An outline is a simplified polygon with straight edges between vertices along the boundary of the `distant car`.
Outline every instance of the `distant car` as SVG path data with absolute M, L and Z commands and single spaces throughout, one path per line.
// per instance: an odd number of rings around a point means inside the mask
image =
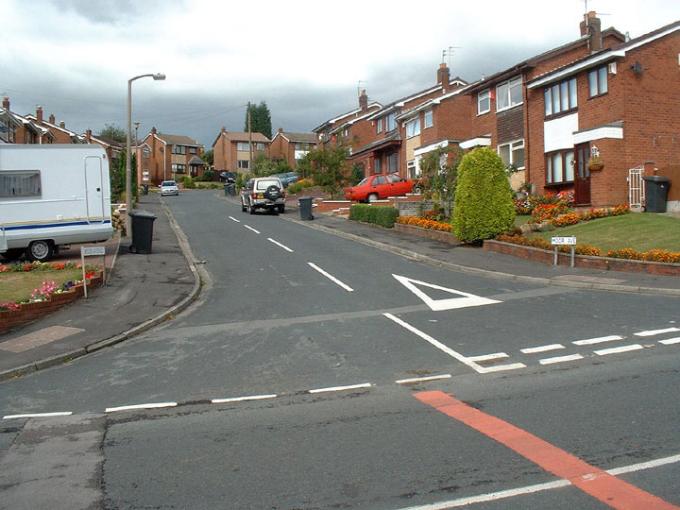
M 225 182 L 235 182 L 236 178 L 236 174 L 235 172 L 231 172 L 223 171 L 224 172 L 220 172 L 219 177 L 220 181 Z
M 173 180 L 169 180 L 167 181 L 163 181 L 160 186 L 160 192 L 161 196 L 179 195 L 179 189 L 177 183 Z
M 269 176 L 267 177 L 250 179 L 242 189 L 240 194 L 242 211 L 254 214 L 256 209 L 264 209 L 270 212 L 275 212 L 283 214 L 285 211 L 285 194 L 284 187 L 281 181 L 278 177 Z
M 285 189 L 291 184 L 297 182 L 299 179 L 299 174 L 296 172 L 287 172 L 285 173 L 275 174 L 270 177 L 275 177 L 279 178 Z
M 345 188 L 344 192 L 346 200 L 361 201 L 373 201 L 390 197 L 404 195 L 413 191 L 414 181 L 400 178 L 397 174 L 381 174 L 367 177 L 360 181 L 356 186 Z

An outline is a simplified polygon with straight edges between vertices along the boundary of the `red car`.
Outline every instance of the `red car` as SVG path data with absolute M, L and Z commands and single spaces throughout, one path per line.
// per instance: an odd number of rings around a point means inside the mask
M 400 178 L 397 174 L 389 174 L 387 175 L 373 175 L 365 178 L 355 186 L 344 189 L 345 198 L 349 200 L 358 201 L 372 201 L 389 197 L 404 195 L 413 191 L 414 181 Z

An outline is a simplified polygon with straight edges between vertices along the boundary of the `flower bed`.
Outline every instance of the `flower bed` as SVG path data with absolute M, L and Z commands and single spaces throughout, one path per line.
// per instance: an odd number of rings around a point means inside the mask
M 425 218 L 409 216 L 403 217 L 400 216 L 396 221 L 397 223 L 416 226 L 421 228 L 434 230 L 446 232 L 451 232 L 452 228 L 450 224 Z

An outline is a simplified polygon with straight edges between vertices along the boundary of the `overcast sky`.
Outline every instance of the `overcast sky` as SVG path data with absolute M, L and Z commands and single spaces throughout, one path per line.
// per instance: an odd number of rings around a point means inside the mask
M 577 38 L 585 7 L 584 0 L 489 0 L 478 2 L 420 0 L 380 2 L 345 0 L 341 2 L 293 1 L 223 2 L 199 0 L 0 0 L 2 39 L 0 46 L 0 94 L 10 96 L 12 110 L 21 114 L 33 113 L 37 104 L 78 133 L 90 128 L 96 133 L 107 123 L 125 126 L 126 80 L 138 74 L 164 72 L 167 81 L 139 80 L 133 84 L 133 121 L 140 121 L 139 138 L 154 125 L 162 132 L 192 136 L 209 148 L 222 125 L 229 130 L 242 130 L 246 102 L 266 101 L 272 114 L 273 128 L 281 127 L 290 131 L 308 131 L 329 118 L 356 107 L 358 84 L 367 89 L 370 99 L 385 103 L 434 84 L 443 49 L 454 46 L 450 62 L 452 75 L 471 81 L 501 70 L 534 55 Z M 601 13 L 603 27 L 612 26 L 635 37 L 680 18 L 680 5 L 677 0 L 588 0 L 588 9 Z

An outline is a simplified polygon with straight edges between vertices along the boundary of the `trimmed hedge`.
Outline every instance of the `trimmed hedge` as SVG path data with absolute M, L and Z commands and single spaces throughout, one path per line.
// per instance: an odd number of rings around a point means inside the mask
M 355 204 L 350 206 L 350 210 L 349 219 L 362 222 L 373 223 L 388 228 L 393 228 L 395 222 L 399 215 L 398 209 L 387 206 L 376 206 L 361 204 Z

